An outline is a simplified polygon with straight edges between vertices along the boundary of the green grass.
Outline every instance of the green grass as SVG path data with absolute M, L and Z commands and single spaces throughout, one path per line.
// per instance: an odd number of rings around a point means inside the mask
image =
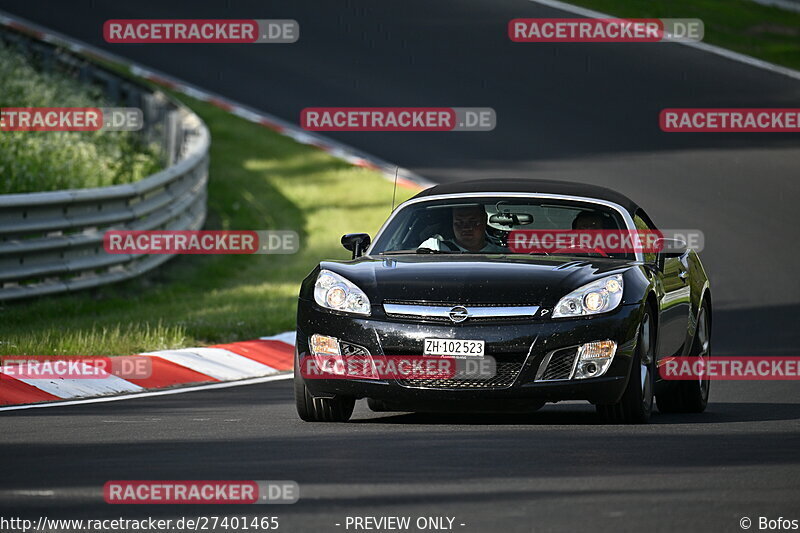
M 294 255 L 204 256 L 180 256 L 145 277 L 89 292 L 50 297 L 35 301 L 6 303 L 0 310 L 0 355 L 125 355 L 147 350 L 201 345 L 250 339 L 294 329 L 298 284 L 321 259 L 350 257 L 338 240 L 346 232 L 369 232 L 372 236 L 391 211 L 392 183 L 373 171 L 358 168 L 201 102 L 182 97 L 209 125 L 212 137 L 209 195 L 209 217 L 205 229 L 290 229 L 299 232 L 302 249 Z M 398 202 L 411 196 L 414 191 L 398 188 Z
M 24 193 L 76 188 L 99 187 L 137 181 L 159 170 L 161 166 L 158 147 L 144 146 L 135 133 L 98 131 L 88 132 L 7 132 L 0 133 L 0 193 Z M 13 107 L 105 107 L 111 105 L 97 89 L 86 86 L 70 76 L 57 72 L 38 71 L 28 58 L 11 48 L 0 45 L 0 108 Z
M 705 31 L 704 42 L 716 45 L 777 64 L 800 70 L 800 14 L 773 7 L 761 5 L 749 0 L 569 0 L 570 3 L 619 17 L 636 18 L 699 18 L 704 21 Z
M 28 355 L 30 354 L 41 355 L 64 354 L 69 355 L 88 354 L 92 351 L 90 347 L 97 346 L 103 349 L 91 354 L 126 354 L 165 349 L 183 345 L 186 338 L 185 327 L 178 325 L 165 326 L 159 322 L 153 323 L 148 322 L 141 324 L 94 325 L 90 328 L 81 328 L 66 330 L 58 326 L 44 326 L 33 335 L 26 333 L 0 341 L 0 354 Z M 53 351 L 49 351 L 49 347 L 54 347 Z

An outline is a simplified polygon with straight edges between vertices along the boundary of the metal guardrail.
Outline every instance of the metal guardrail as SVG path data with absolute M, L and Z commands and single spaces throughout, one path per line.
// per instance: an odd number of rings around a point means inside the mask
M 206 214 L 206 207 L 210 137 L 207 127 L 197 115 L 164 95 L 120 76 L 72 53 L 10 30 L 1 29 L 0 40 L 28 55 L 43 69 L 54 69 L 74 75 L 83 82 L 100 87 L 111 102 L 142 109 L 145 126 L 140 134 L 145 142 L 160 142 L 167 168 L 136 183 L 97 188 L 23 194 L 0 194 L 0 301 L 85 289 L 134 277 L 150 270 L 170 259 L 173 255 L 138 255 L 105 253 L 102 236 L 106 230 L 188 230 L 202 228 Z

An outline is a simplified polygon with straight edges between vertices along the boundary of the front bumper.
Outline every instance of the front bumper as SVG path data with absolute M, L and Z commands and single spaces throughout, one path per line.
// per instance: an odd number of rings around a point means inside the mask
M 309 339 L 314 333 L 333 337 L 367 349 L 374 359 L 383 356 L 422 356 L 425 338 L 485 340 L 485 353 L 499 362 L 519 362 L 519 371 L 507 385 L 475 389 L 419 386 L 396 380 L 302 378 L 296 373 L 296 379 L 302 379 L 312 395 L 320 397 L 343 395 L 359 398 L 369 397 L 395 405 L 408 406 L 410 410 L 425 408 L 438 403 L 464 402 L 511 403 L 515 400 L 542 401 L 587 400 L 593 403 L 614 403 L 621 397 L 627 382 L 641 315 L 641 305 L 624 305 L 610 313 L 598 316 L 569 319 L 534 318 L 525 320 L 483 321 L 468 321 L 458 324 L 430 321 L 389 318 L 376 307 L 371 317 L 357 317 L 335 313 L 319 308 L 315 303 L 300 299 L 298 307 L 296 363 L 303 358 L 310 356 Z M 617 344 L 617 350 L 609 369 L 598 378 L 537 381 L 537 375 L 547 355 L 560 349 L 600 340 L 614 340 Z

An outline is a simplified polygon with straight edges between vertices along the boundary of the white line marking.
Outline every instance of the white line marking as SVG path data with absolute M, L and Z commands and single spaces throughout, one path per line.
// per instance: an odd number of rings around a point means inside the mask
M 0 412 L 39 408 L 58 407 L 129 400 L 157 396 L 178 394 L 197 391 L 228 388 L 289 379 L 293 378 L 293 372 L 285 373 L 231 382 L 217 383 L 174 389 L 150 391 L 138 393 L 107 397 L 91 398 L 59 402 L 54 402 L 13 406 L 0 407 Z
M 148 352 L 141 355 L 157 356 L 192 370 L 219 380 L 234 380 L 266 375 L 276 373 L 277 369 L 263 364 L 251 359 L 223 349 L 215 348 L 188 348 L 186 349 Z
M 759 68 L 800 80 L 800 71 L 774 64 L 726 49 L 701 42 L 679 42 L 675 43 L 698 49 L 758 68 Z M 613 18 L 614 16 L 563 2 L 556 0 L 528 0 L 534 3 L 571 13 L 592 18 Z
M 55 491 L 51 490 L 14 490 L 11 494 L 22 496 L 44 496 L 49 497 L 55 495 Z

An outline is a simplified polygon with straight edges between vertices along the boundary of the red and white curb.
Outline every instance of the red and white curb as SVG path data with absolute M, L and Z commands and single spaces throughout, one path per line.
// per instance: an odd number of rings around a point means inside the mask
M 114 375 L 91 379 L 64 378 L 54 379 L 32 379 L 6 375 L 0 370 L 0 405 L 11 406 L 28 406 L 49 405 L 41 402 L 57 402 L 61 405 L 66 401 L 113 395 L 130 395 L 139 396 L 146 391 L 179 387 L 191 384 L 218 384 L 232 382 L 252 382 L 254 378 L 278 377 L 287 378 L 292 375 L 287 372 L 293 370 L 295 332 L 289 332 L 278 335 L 249 341 L 217 345 L 203 348 L 186 348 L 144 353 L 139 355 L 149 357 L 152 370 L 149 377 L 124 379 Z
M 301 144 L 313 146 L 355 166 L 376 170 L 382 173 L 384 177 L 393 181 L 397 171 L 397 184 L 404 187 L 421 190 L 436 184 L 407 169 L 401 168 L 373 155 L 315 133 L 309 132 L 292 123 L 193 85 L 180 79 L 140 65 L 129 60 L 0 10 L 0 24 L 48 43 L 65 48 L 90 60 L 99 60 L 115 64 L 129 69 L 131 73 L 158 85 L 208 103 L 244 119 L 268 128 Z

